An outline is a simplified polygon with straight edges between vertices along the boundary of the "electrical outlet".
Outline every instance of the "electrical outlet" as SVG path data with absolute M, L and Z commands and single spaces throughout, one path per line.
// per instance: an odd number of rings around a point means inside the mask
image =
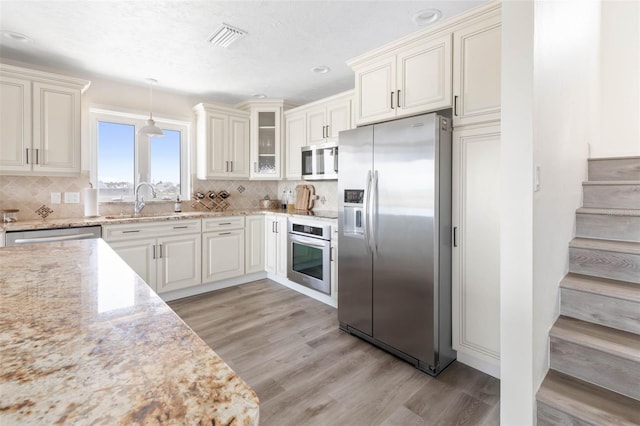
M 76 204 L 80 202 L 80 197 L 79 192 L 65 192 L 64 195 L 64 202 L 67 204 Z
M 59 192 L 51 192 L 51 201 L 50 199 L 51 204 L 60 204 L 61 202 L 61 193 Z

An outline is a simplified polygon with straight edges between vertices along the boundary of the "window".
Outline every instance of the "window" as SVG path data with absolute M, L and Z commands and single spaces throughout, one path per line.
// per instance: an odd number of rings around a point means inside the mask
M 91 108 L 91 115 L 93 147 L 95 152 L 91 174 L 91 180 L 98 189 L 100 201 L 133 201 L 135 186 L 141 182 L 149 182 L 154 186 L 158 199 L 173 200 L 178 196 L 184 199 L 189 199 L 188 176 L 188 155 L 189 123 L 172 120 L 155 119 L 156 125 L 162 129 L 166 136 L 150 138 L 138 135 L 139 129 L 146 125 L 146 116 L 102 109 Z M 145 199 L 150 200 L 150 194 L 145 193 Z

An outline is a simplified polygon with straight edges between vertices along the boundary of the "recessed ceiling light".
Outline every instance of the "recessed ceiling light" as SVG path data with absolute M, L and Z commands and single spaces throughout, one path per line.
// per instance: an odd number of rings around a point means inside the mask
M 26 43 L 31 41 L 31 39 L 25 35 L 20 33 L 15 32 L 6 30 L 2 30 L 2 35 L 6 38 L 15 41 Z
M 327 66 L 321 65 L 323 66 L 317 66 L 312 68 L 311 71 L 315 73 L 321 74 L 325 74 L 329 72 L 330 72 L 330 68 Z
M 253 94 L 252 97 L 258 99 L 265 99 L 266 97 L 266 95 L 265 94 L 257 93 L 258 94 Z
M 442 16 L 442 12 L 437 9 L 427 9 L 416 12 L 413 16 L 412 21 L 418 26 L 425 26 L 434 23 L 439 20 Z

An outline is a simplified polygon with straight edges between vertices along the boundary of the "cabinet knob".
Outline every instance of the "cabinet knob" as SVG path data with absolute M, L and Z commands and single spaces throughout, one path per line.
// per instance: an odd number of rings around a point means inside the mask
M 391 109 L 395 109 L 394 106 L 394 93 L 396 92 L 392 91 L 390 95 L 390 97 Z

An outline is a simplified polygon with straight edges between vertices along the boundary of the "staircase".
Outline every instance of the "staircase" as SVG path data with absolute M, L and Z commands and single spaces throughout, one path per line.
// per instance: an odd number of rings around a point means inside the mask
M 583 184 L 583 207 L 576 212 L 576 238 L 569 244 L 570 262 L 569 272 L 560 283 L 561 297 L 561 315 L 550 331 L 550 369 L 537 394 L 537 418 L 540 425 L 574 424 L 579 425 L 640 425 L 640 157 L 589 160 L 589 181 Z

